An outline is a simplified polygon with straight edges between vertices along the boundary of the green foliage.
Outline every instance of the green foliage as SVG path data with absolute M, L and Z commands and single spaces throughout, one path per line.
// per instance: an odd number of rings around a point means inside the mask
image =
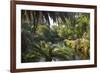
M 72 60 L 73 59 L 74 51 L 73 49 L 68 47 L 65 45 L 64 46 L 64 42 L 62 45 L 62 41 L 61 43 L 59 43 L 55 46 L 58 46 L 54 48 L 53 53 L 54 57 L 55 57 L 61 60 Z
M 30 21 L 26 23 L 24 21 L 21 25 L 21 56 L 22 62 L 39 62 L 44 61 L 42 62 L 49 61 L 56 61 L 73 60 L 85 60 L 90 58 L 90 26 L 90 17 L 88 13 L 79 13 L 65 12 L 67 13 L 61 12 L 63 13 L 57 12 L 46 12 L 44 15 L 44 12 L 36 12 L 33 11 L 34 14 Z M 48 18 L 51 18 L 56 25 L 52 25 L 52 28 L 50 25 L 50 19 Z M 37 16 L 33 16 L 36 15 L 36 13 L 38 13 Z M 27 17 L 29 16 L 30 17 L 30 14 L 28 14 Z M 31 23 L 32 21 L 34 22 L 32 23 Z M 23 13 L 24 15 L 24 10 Z M 32 20 L 33 18 L 34 20 Z
M 42 36 L 43 36 L 49 33 L 49 27 L 46 25 L 38 25 L 36 33 Z

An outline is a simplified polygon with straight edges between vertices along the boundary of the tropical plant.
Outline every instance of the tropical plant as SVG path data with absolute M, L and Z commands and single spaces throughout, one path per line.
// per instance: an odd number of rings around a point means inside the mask
M 62 12 L 44 11 L 38 11 L 26 10 L 22 10 L 21 13 L 21 61 L 24 62 L 39 62 L 44 61 L 42 62 L 49 61 L 56 61 L 73 60 L 82 60 L 89 59 L 90 57 L 90 51 L 89 53 L 90 47 L 90 26 L 89 28 L 90 20 L 90 15 L 87 13 L 69 12 Z

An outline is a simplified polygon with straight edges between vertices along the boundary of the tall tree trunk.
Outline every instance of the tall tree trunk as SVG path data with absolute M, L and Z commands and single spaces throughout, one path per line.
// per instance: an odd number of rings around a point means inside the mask
M 30 22 L 29 17 L 27 11 L 25 9 L 25 18 L 27 19 L 25 21 L 28 25 Z
M 33 12 L 34 21 L 33 26 L 34 24 L 33 28 L 33 32 L 35 35 L 36 28 L 37 24 L 36 26 L 37 23 L 36 20 L 37 22 L 36 17 L 36 12 Z

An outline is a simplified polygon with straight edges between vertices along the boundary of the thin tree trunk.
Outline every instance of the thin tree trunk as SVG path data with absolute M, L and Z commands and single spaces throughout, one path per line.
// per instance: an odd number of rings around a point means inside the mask
M 30 22 L 29 17 L 27 11 L 25 9 L 25 14 L 26 20 L 25 21 L 28 25 Z

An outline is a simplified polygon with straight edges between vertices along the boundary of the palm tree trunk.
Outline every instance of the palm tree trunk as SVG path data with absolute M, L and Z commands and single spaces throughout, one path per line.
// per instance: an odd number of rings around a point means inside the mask
M 25 9 L 25 18 L 27 19 L 25 21 L 28 25 L 30 22 L 29 17 L 27 11 Z

